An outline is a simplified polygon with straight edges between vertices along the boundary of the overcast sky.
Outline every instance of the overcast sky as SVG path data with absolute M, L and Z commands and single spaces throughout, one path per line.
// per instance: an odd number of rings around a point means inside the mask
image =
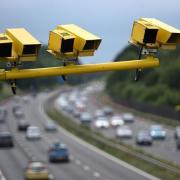
M 0 0 L 0 31 L 3 32 L 6 28 L 17 27 L 25 27 L 29 31 L 44 44 L 47 44 L 49 31 L 55 28 L 59 24 L 64 24 L 73 23 L 78 25 L 101 37 L 103 40 L 101 45 L 95 56 L 90 58 L 84 58 L 83 62 L 105 62 L 113 59 L 118 52 L 126 46 L 129 39 L 133 21 L 141 17 L 152 17 L 157 18 L 178 28 L 180 28 L 180 0 L 148 0 L 150 1 L 142 0 L 72 0 L 4 0 Z

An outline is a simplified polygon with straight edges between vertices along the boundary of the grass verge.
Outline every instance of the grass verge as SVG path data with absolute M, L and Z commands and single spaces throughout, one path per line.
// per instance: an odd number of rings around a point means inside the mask
M 118 148 L 111 144 L 116 144 L 113 140 L 105 138 L 105 137 L 100 134 L 95 132 L 87 127 L 85 127 L 81 125 L 76 124 L 76 123 L 71 121 L 66 117 L 53 108 L 52 104 L 46 108 L 45 106 L 45 109 L 49 117 L 57 122 L 64 128 L 85 141 L 112 155 L 140 169 L 164 180 L 175 180 L 180 178 L 180 176 L 176 174 L 171 171 L 154 164 L 148 163 L 144 160 L 130 154 L 128 152 L 122 151 Z M 52 101 L 53 100 L 49 101 L 52 102 Z

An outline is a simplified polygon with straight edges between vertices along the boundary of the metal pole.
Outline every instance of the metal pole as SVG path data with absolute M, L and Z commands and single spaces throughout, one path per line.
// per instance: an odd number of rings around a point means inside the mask
M 26 69 L 21 70 L 17 69 L 13 69 L 9 71 L 1 70 L 0 71 L 0 80 L 20 79 L 32 78 L 41 77 L 56 76 L 72 74 L 78 74 L 89 73 L 100 72 L 109 71 L 122 70 L 139 69 L 150 68 L 159 66 L 159 60 L 158 58 L 150 57 L 145 58 L 147 59 L 136 60 L 124 61 L 116 62 L 102 63 L 96 64 L 76 65 L 71 65 L 64 67 L 52 67 L 46 68 Z

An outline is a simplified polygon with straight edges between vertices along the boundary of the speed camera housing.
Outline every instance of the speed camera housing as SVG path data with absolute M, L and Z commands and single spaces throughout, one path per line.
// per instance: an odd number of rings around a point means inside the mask
M 6 33 L 9 38 L 13 41 L 13 50 L 16 55 L 17 56 L 19 60 L 24 61 L 32 61 L 36 60 L 37 57 L 39 52 L 40 48 L 41 45 L 39 41 L 32 36 L 26 29 L 22 28 L 8 28 L 10 29 L 6 29 Z
M 75 36 L 74 45 L 74 51 L 73 51 L 75 56 L 93 56 L 95 51 L 97 50 L 101 42 L 101 39 L 93 34 L 74 24 L 70 24 L 66 25 L 58 25 L 57 28 L 59 30 L 63 30 L 74 35 Z
M 5 34 L 0 34 L 0 58 L 11 57 L 12 55 L 12 51 L 13 41 Z
M 152 18 L 142 18 L 134 22 L 132 30 L 130 42 L 138 46 L 143 46 L 147 48 L 154 48 L 159 49 L 157 48 L 168 49 L 175 49 L 176 47 L 180 42 L 180 30 L 179 30 L 175 28 L 156 19 Z

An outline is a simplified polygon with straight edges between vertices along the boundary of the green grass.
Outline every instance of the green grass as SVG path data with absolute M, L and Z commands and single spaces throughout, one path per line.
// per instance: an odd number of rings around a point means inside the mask
M 152 164 L 128 153 L 120 150 L 116 146 L 112 145 L 118 143 L 113 140 L 105 138 L 105 137 L 98 133 L 88 128 L 73 122 L 54 109 L 49 108 L 53 106 L 48 106 L 48 108 L 46 108 L 46 111 L 49 116 L 49 117 L 58 122 L 61 126 L 75 135 L 79 137 L 89 143 L 110 154 L 132 165 L 147 172 L 164 180 L 175 180 L 180 178 L 179 176 L 170 171 L 153 164 Z M 125 146 L 127 147 L 134 151 L 136 151 L 133 147 Z M 52 101 L 53 100 L 49 101 L 52 102 Z

